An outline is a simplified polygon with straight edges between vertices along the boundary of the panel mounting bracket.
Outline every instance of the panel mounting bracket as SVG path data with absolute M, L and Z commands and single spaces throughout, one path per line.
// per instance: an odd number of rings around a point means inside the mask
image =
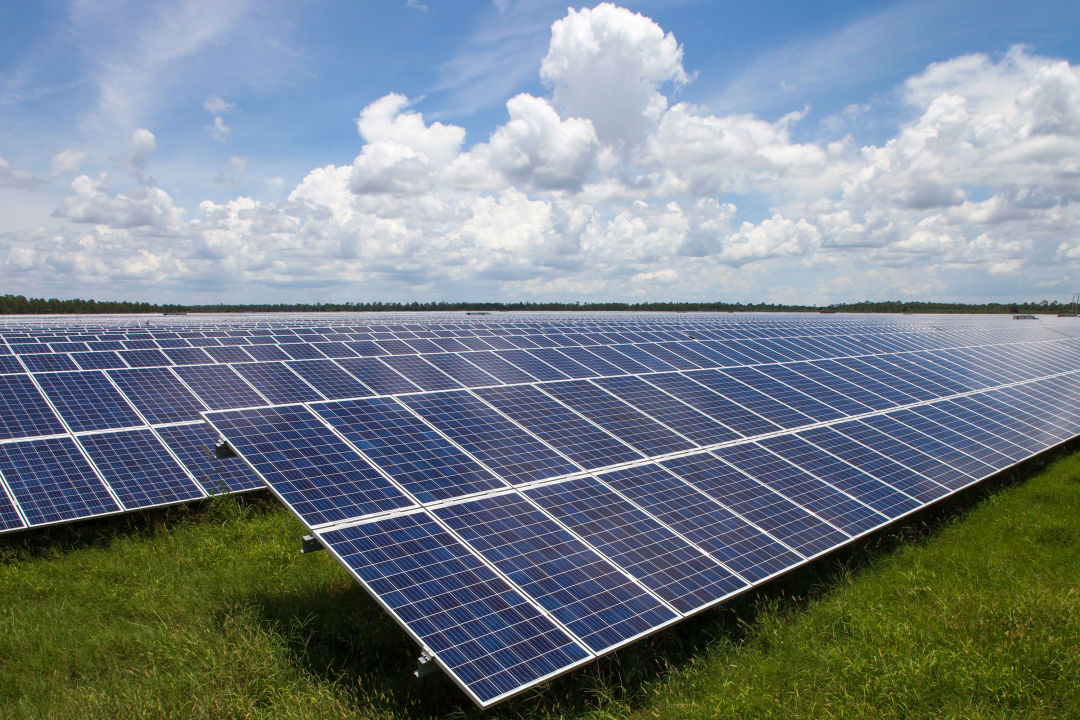
M 302 539 L 301 553 L 306 554 L 314 552 L 321 551 L 325 549 L 322 543 L 315 537 L 311 535 L 305 535 Z
M 418 665 L 413 674 L 418 678 L 422 678 L 434 672 L 438 669 L 436 664 L 433 662 L 434 657 L 430 650 L 424 647 L 418 661 Z

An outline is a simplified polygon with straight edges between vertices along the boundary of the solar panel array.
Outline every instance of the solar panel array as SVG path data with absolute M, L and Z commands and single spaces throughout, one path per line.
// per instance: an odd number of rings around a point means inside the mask
M 431 315 L 207 316 L 144 319 L 2 319 L 0 327 L 0 528 L 13 530 L 267 485 L 475 702 L 486 707 L 785 572 L 1080 433 L 1080 340 L 1073 320 L 1014 322 L 1003 318 L 788 315 L 501 314 L 488 316 Z M 220 433 L 243 459 L 215 460 L 208 451 Z

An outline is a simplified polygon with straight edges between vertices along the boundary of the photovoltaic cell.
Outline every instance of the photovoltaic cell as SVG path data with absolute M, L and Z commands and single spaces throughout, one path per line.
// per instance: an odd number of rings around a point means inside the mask
M 653 456 L 694 448 L 693 444 L 616 397 L 587 381 L 567 381 L 542 385 L 543 390 L 647 456 Z
M 875 450 L 951 490 L 957 489 L 970 483 L 972 479 L 964 473 L 884 432 L 858 421 L 832 425 L 832 429 L 853 439 L 865 446 L 871 447 Z
M 562 623 L 593 651 L 602 651 L 662 626 L 677 616 L 588 547 L 515 493 L 437 508 L 433 512 L 485 558 Z
M 320 360 L 293 361 L 286 363 L 289 368 L 317 390 L 328 399 L 342 399 L 369 396 L 374 393 L 358 381 L 333 361 L 328 359 Z
M 728 447 L 715 451 L 717 455 L 747 474 L 833 526 L 852 536 L 868 531 L 886 522 L 888 518 L 832 486 L 821 481 L 779 456 L 756 444 L 751 443 Z
M 74 432 L 125 427 L 140 426 L 145 424 L 124 398 L 108 380 L 102 371 L 77 371 L 58 373 L 47 373 L 36 376 L 37 381 L 60 414 Z
M 486 704 L 588 658 L 589 654 L 474 555 L 423 512 L 321 533 L 320 537 L 423 643 L 479 702 Z
M 411 506 L 412 502 L 306 408 L 299 405 L 206 413 L 208 420 L 251 465 L 265 481 L 302 520 L 313 526 Z
M 497 379 L 500 383 L 507 384 L 530 383 L 537 379 L 491 351 L 487 352 L 475 352 L 463 353 L 462 357 Z
M 45 353 L 43 354 L 35 354 L 23 355 L 21 359 L 23 363 L 30 372 L 40 372 L 61 371 L 78 370 L 78 367 L 67 354 L 57 354 Z
M 593 478 L 580 478 L 526 490 L 526 494 L 603 555 L 681 613 L 690 613 L 711 604 L 745 587 L 746 583 L 712 559 Z
M 368 387 L 378 395 L 388 395 L 415 392 L 420 388 L 386 365 L 376 358 L 343 358 L 335 361 L 344 369 Z
M 120 390 L 151 424 L 201 420 L 200 413 L 207 409 L 167 368 L 135 368 L 109 371 L 109 375 Z
M 509 483 L 515 484 L 545 479 L 580 471 L 578 467 L 477 398 L 465 391 L 452 391 L 444 393 L 406 396 L 400 400 Z
M 316 404 L 312 408 L 379 467 L 423 503 L 505 487 L 504 483 L 477 463 L 393 399 L 384 397 Z
M 28 437 L 44 435 L 60 434 L 67 432 L 28 375 L 0 375 L 0 439 Z
M 702 446 L 726 442 L 738 438 L 738 434 L 705 415 L 691 406 L 637 377 L 600 378 L 593 382 L 668 426 L 693 442 Z
M 688 377 L 759 415 L 784 428 L 791 428 L 814 423 L 814 419 L 809 416 L 790 407 L 719 370 L 705 370 L 686 373 Z
M 806 557 L 814 556 L 846 541 L 848 536 L 818 519 L 805 510 L 711 454 L 699 454 L 666 461 L 662 464 L 718 501 L 728 508 Z
M 40 525 L 117 512 L 121 509 L 114 500 L 103 483 L 69 436 L 0 444 L 0 473 L 25 515 L 30 526 Z
M 533 386 L 512 386 L 475 390 L 476 394 L 504 414 L 584 468 L 593 469 L 628 461 L 643 459 L 642 455 L 571 411 Z
M 496 356 L 509 362 L 538 380 L 544 381 L 565 379 L 569 376 L 524 350 L 505 350 L 494 353 Z
M 79 441 L 126 508 L 138 508 L 173 503 L 203 497 L 203 492 L 151 431 L 144 429 L 80 436 Z
M 681 373 L 664 373 L 645 376 L 643 379 L 692 406 L 741 435 L 749 436 L 780 431 L 779 426 L 698 383 Z
M 728 568 L 750 582 L 757 582 L 802 561 L 800 556 L 716 502 L 704 493 L 659 466 L 650 464 L 604 473 L 600 478 L 669 527 L 710 554 Z
M 25 523 L 18 513 L 13 503 L 8 496 L 6 491 L 0 486 L 0 530 L 11 530 L 25 527 Z
M 819 478 L 826 480 L 828 484 L 848 494 L 891 519 L 921 507 L 920 502 L 876 479 L 872 476 L 815 446 L 795 435 L 784 435 L 762 440 L 759 444 Z
M 259 363 L 235 364 L 231 367 L 272 404 L 286 404 L 319 400 L 324 399 L 319 393 L 283 364 L 279 362 L 265 362 Z
M 502 384 L 499 380 L 471 363 L 460 355 L 454 354 L 439 353 L 425 356 L 425 360 L 466 387 L 476 387 Z
M 799 433 L 796 436 L 808 441 L 827 452 L 855 466 L 868 474 L 925 504 L 937 499 L 947 494 L 948 489 L 929 478 L 869 447 L 854 439 L 840 433 L 831 427 L 810 429 Z
M 206 366 L 187 366 L 177 367 L 173 370 L 198 396 L 211 409 L 231 409 L 267 405 L 266 401 L 249 385 L 229 367 L 224 365 L 208 365 Z
M 207 494 L 211 495 L 249 490 L 265 487 L 263 483 L 239 457 L 217 458 L 214 453 L 219 437 L 205 422 L 195 424 L 166 426 L 156 429 L 166 446 L 177 456 Z

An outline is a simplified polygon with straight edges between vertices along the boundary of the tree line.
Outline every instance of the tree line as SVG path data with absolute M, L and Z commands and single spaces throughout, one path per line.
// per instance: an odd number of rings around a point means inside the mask
M 28 298 L 21 295 L 5 294 L 0 297 L 0 315 L 34 314 L 103 314 L 267 312 L 343 312 L 444 311 L 495 312 L 500 311 L 656 311 L 679 312 L 851 312 L 874 313 L 969 313 L 986 314 L 1001 313 L 1024 314 L 1073 312 L 1073 305 L 1052 301 L 971 304 L 921 301 L 867 301 L 833 304 L 824 306 L 763 303 L 699 302 L 444 302 L 355 302 L 333 303 L 218 304 L 204 305 L 160 304 L 145 302 L 83 300 L 85 299 Z

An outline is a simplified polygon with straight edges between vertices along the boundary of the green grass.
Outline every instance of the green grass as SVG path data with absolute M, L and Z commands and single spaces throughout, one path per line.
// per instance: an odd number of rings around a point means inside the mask
M 539 718 L 1080 718 L 1080 454 L 990 485 L 713 611 L 708 611 L 500 706 L 485 716 Z M 0 539 L 0 718 L 99 718 L 156 717 L 229 718 L 450 718 L 483 716 L 442 674 L 413 678 L 417 648 L 326 553 L 299 555 L 301 526 L 268 497 L 222 498 L 201 505 Z

